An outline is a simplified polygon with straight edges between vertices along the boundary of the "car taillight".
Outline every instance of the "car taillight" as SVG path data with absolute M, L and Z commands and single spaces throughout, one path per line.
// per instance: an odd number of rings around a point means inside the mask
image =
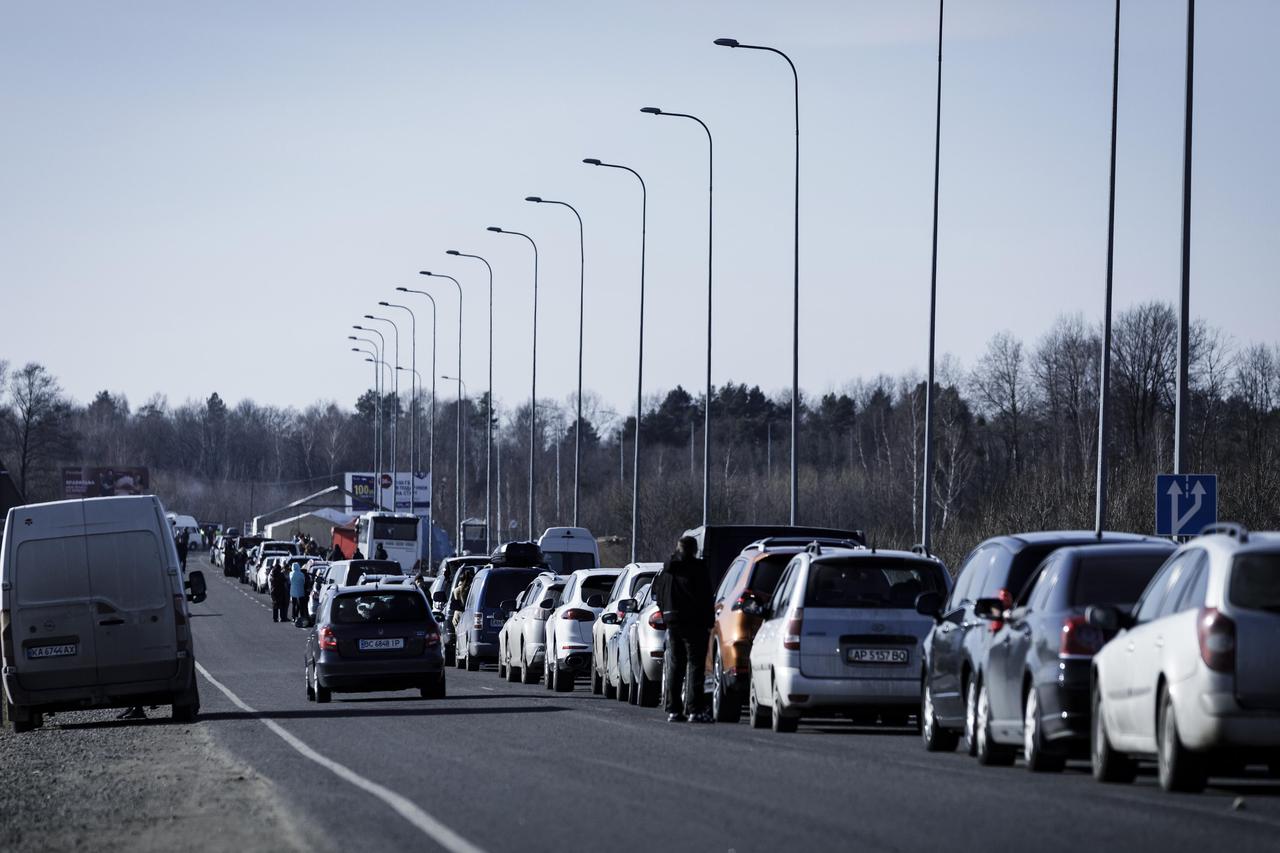
M 743 591 L 737 599 L 733 607 L 734 610 L 740 611 L 752 600 L 760 600 L 760 598 L 752 591 L 748 589 Z
M 179 626 L 183 626 L 187 624 L 187 620 L 184 605 L 185 599 L 183 595 L 174 595 L 173 602 L 175 618 L 175 624 Z
M 803 609 L 797 609 L 793 614 L 787 624 L 786 632 L 783 639 L 783 648 L 789 650 L 800 650 L 800 637 L 803 621 Z
M 435 646 L 440 643 L 440 634 L 437 632 L 431 632 L 426 634 L 425 641 L 427 647 Z
M 474 615 L 473 622 L 473 628 L 478 630 L 484 628 L 484 617 L 482 613 L 478 612 Z
M 11 619 L 11 614 L 9 609 L 0 610 L 0 643 L 3 647 L 3 657 L 5 665 L 14 666 L 16 663 L 16 659 L 15 652 L 13 648 L 13 641 Z
M 1202 608 L 1197 623 L 1201 658 L 1210 669 L 1220 672 L 1231 672 L 1235 667 L 1236 627 L 1234 621 L 1214 608 Z
M 571 608 L 563 612 L 562 618 L 568 620 L 590 622 L 594 621 L 595 615 L 593 611 L 579 608 Z
M 648 623 L 650 627 L 656 630 L 666 630 L 666 625 L 661 610 L 656 610 L 649 616 Z
M 338 642 L 334 633 L 329 626 L 322 626 L 318 633 L 318 637 L 319 645 L 322 650 L 338 650 Z
M 1069 618 L 1065 621 L 1062 628 L 1059 653 L 1060 657 L 1083 656 L 1092 656 L 1105 644 L 1105 636 L 1100 629 L 1089 624 L 1084 616 L 1077 615 Z

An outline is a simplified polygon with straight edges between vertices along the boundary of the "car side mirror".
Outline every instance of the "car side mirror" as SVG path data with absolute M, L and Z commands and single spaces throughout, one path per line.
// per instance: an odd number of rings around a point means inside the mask
M 1122 629 L 1126 629 L 1133 626 L 1133 620 L 1130 615 L 1113 606 L 1105 605 L 1094 605 L 1087 607 L 1085 615 L 1087 623 L 1091 626 L 1099 629 L 1106 633 L 1112 634 Z
M 989 621 L 1002 621 L 1004 617 L 1004 604 L 999 598 L 979 598 L 974 603 L 974 614 L 977 618 Z
M 603 624 L 610 625 L 616 625 L 619 621 L 618 613 L 610 611 L 601 615 L 600 620 Z
M 542 600 L 539 604 L 539 608 L 543 610 L 549 610 L 553 608 L 554 602 L 552 598 L 548 597 L 548 598 Z
M 444 603 L 448 600 L 448 596 L 446 592 L 442 590 L 439 590 L 431 594 L 432 601 L 436 603 Z
M 438 610 L 433 610 L 432 615 L 433 619 L 438 623 L 442 622 L 446 619 L 444 613 Z
M 915 600 L 915 609 L 918 614 L 932 618 L 936 621 L 940 619 L 944 602 L 941 594 L 933 591 L 919 593 Z
M 617 608 L 619 613 L 635 613 L 638 609 L 636 600 L 628 598 L 618 602 Z
M 195 570 L 188 573 L 185 584 L 187 591 L 187 600 L 192 603 L 201 603 L 207 599 L 207 585 L 202 571 Z
M 589 597 L 586 601 L 586 606 L 592 608 L 602 608 L 605 604 L 604 595 L 596 594 Z
M 1025 619 L 1029 611 L 1028 606 L 1019 606 L 1008 612 L 1008 617 L 1010 622 L 1020 622 Z

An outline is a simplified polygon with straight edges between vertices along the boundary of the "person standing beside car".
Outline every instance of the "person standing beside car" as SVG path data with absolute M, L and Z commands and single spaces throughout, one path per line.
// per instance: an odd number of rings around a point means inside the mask
M 183 532 L 179 533 L 175 539 L 175 543 L 180 564 L 183 571 L 185 572 L 189 547 L 188 533 L 184 530 Z
M 677 550 L 654 579 L 652 589 L 667 628 L 667 638 L 665 667 L 668 679 L 665 701 L 669 722 L 682 722 L 689 718 L 695 722 L 710 722 L 710 716 L 703 708 L 703 687 L 708 637 L 714 622 L 713 593 L 706 563 L 697 556 L 697 541 L 691 537 L 682 537 L 677 544 Z
M 273 605 L 272 612 L 273 622 L 287 622 L 290 596 L 290 580 L 283 567 L 277 563 L 271 568 L 268 580 L 268 586 Z
M 292 565 L 292 569 L 289 575 L 289 588 L 291 619 L 297 621 L 303 611 L 302 606 L 306 590 L 306 574 L 302 567 L 302 562 L 295 560 Z

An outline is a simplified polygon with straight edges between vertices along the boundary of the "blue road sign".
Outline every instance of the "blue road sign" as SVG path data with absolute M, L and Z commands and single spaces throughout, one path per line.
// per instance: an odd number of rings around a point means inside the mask
M 1187 536 L 1199 534 L 1205 527 L 1216 523 L 1218 495 L 1216 475 L 1185 475 L 1161 474 L 1156 477 L 1155 497 L 1156 505 L 1156 535 L 1169 536 Z

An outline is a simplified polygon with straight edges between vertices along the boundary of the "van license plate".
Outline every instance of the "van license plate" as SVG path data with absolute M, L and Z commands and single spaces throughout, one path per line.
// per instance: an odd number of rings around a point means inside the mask
M 404 640 L 401 638 L 390 638 L 388 639 L 360 639 L 358 645 L 359 650 L 364 651 L 395 650 L 404 648 Z
M 27 659 L 39 659 L 52 657 L 73 656 L 78 653 L 78 644 L 68 644 L 48 645 L 32 647 L 27 648 Z
M 847 653 L 847 659 L 849 663 L 862 664 L 883 664 L 904 665 L 909 662 L 909 653 L 907 649 L 887 648 L 874 648 L 858 647 L 849 649 Z

